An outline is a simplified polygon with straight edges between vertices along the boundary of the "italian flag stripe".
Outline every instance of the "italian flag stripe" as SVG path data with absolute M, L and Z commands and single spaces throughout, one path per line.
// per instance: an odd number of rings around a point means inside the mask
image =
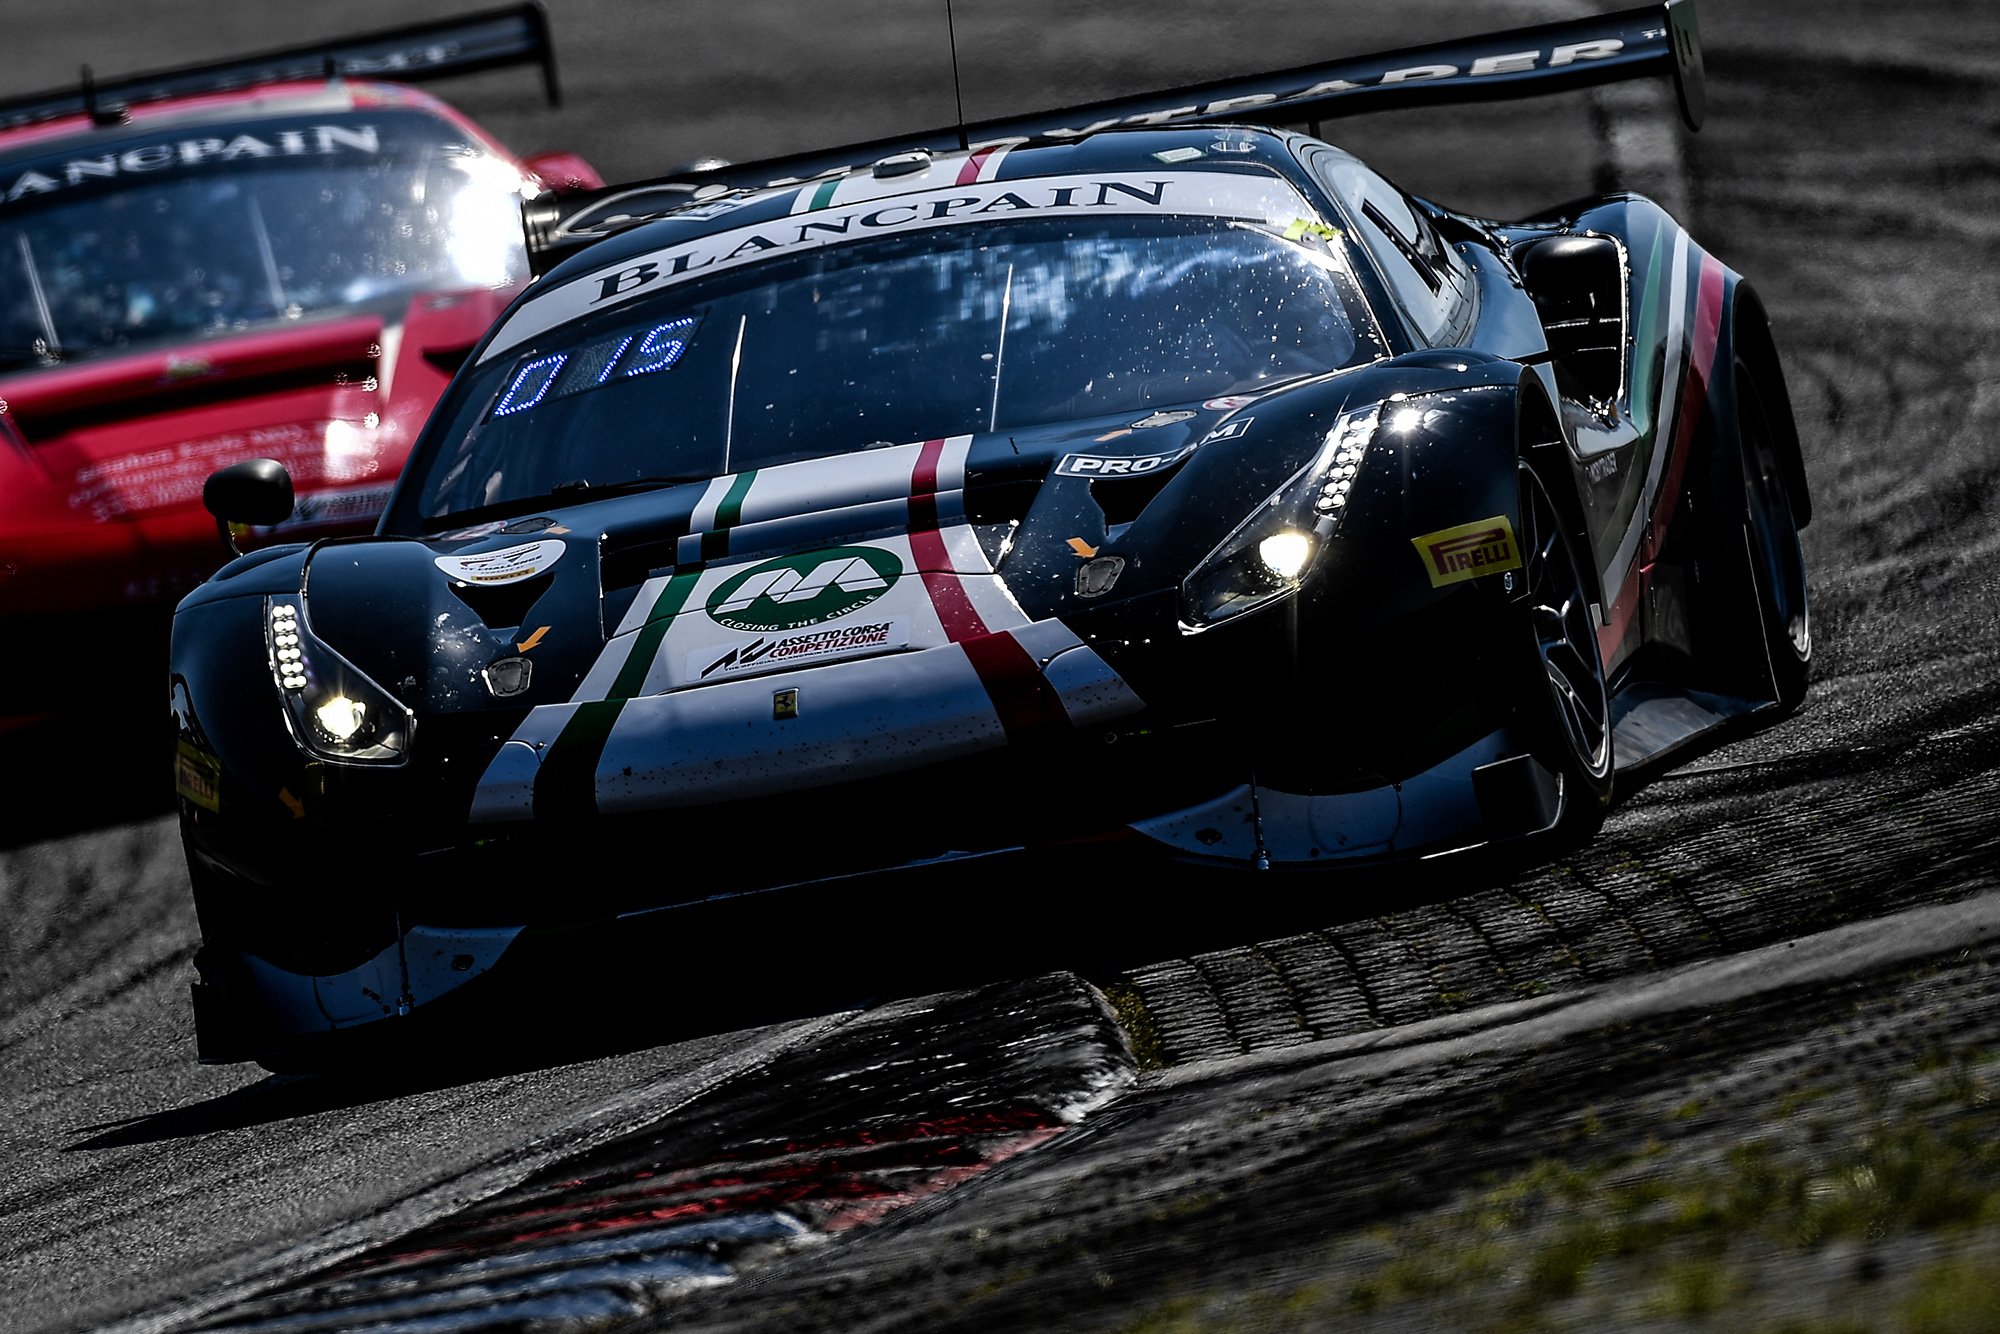
M 620 698 L 582 703 L 564 725 L 535 774 L 532 813 L 537 821 L 594 816 L 596 812 L 596 770 L 607 740 L 627 700 Z
M 943 535 L 938 531 L 935 492 L 944 439 L 925 440 L 912 474 L 909 533 L 912 551 L 930 600 L 949 639 L 960 645 L 981 681 L 1011 742 L 1025 733 L 1056 724 L 1067 724 L 1067 713 L 1054 689 L 1042 675 L 1034 658 L 1008 632 L 991 632 L 954 572 Z
M 842 178 L 837 176 L 822 183 L 814 190 L 808 211 L 815 211 L 829 207 L 833 201 L 834 195 Z
M 1725 282 L 1724 267 L 1714 256 L 1704 253 L 1700 258 L 1695 326 L 1692 332 L 1681 404 L 1676 416 L 1664 478 L 1659 492 L 1658 515 L 1640 563 L 1647 566 L 1655 562 L 1679 497 L 1680 486 L 1716 362 Z
M 984 164 L 994 150 L 986 149 L 972 153 L 961 167 L 956 184 L 965 185 L 978 182 Z
M 621 701 L 639 693 L 659 646 L 676 617 L 684 607 L 700 577 L 700 572 L 675 574 L 662 590 L 644 624 L 635 634 L 632 648 L 607 694 L 609 701 Z M 563 740 L 559 737 L 554 749 L 560 749 Z
M 757 475 L 757 470 L 753 469 L 737 475 L 718 507 L 714 527 L 718 529 L 727 529 L 738 525 L 741 521 L 742 507 Z

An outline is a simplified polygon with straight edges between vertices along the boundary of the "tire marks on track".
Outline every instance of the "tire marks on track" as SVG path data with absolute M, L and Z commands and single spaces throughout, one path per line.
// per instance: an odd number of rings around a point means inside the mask
M 2000 718 L 1989 698 L 1995 688 L 1940 707 L 1939 714 L 1973 718 L 1848 755 L 1838 774 L 1807 779 L 1818 767 L 1810 755 L 1717 767 L 1647 789 L 1569 860 L 1491 890 L 1250 947 L 1165 963 L 1128 974 L 1172 1063 L 1213 1059 L 1401 1025 L 1606 978 L 1651 972 L 2000 884 Z M 1260 982 L 1250 968 L 1260 953 L 1280 963 L 1287 985 Z M 1212 979 L 1197 997 L 1171 979 Z M 1781 733 L 1749 744 L 1783 744 Z
M 1066 974 L 909 1001 L 815 1025 L 753 1065 L 738 1064 L 651 1117 L 594 1117 L 613 1132 L 549 1155 L 502 1188 L 361 1250 L 329 1251 L 313 1266 L 291 1255 L 283 1283 L 149 1323 L 153 1328 L 267 1334 L 277 1331 L 446 1331 L 558 1327 L 577 1334 L 652 1314 L 696 1288 L 725 1283 L 804 1244 L 824 1242 L 955 1187 L 1056 1136 L 1129 1086 L 1135 1067 L 1112 1017 L 1089 986 Z

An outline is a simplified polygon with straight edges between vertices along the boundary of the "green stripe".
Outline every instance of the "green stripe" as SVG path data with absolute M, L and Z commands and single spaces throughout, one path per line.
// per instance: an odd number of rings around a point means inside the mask
M 1630 409 L 1636 431 L 1642 439 L 1653 431 L 1653 353 L 1661 299 L 1661 287 L 1670 264 L 1661 255 L 1665 246 L 1664 223 L 1656 226 L 1652 247 L 1645 261 L 1647 275 L 1641 295 L 1641 303 L 1633 345 L 1635 357 L 1630 403 Z
M 533 813 L 537 821 L 596 816 L 596 768 L 611 731 L 626 701 L 622 698 L 582 703 L 561 731 L 537 770 L 533 798 Z
M 753 469 L 737 475 L 718 507 L 714 524 L 714 529 L 727 529 L 738 525 L 741 521 L 742 507 L 758 471 Z
M 672 576 L 653 605 L 647 620 L 635 634 L 632 648 L 607 694 L 608 700 L 621 701 L 638 693 L 661 643 L 675 618 L 683 608 L 700 577 L 699 572 Z
M 822 183 L 814 192 L 808 211 L 820 210 L 829 207 L 841 178 L 837 177 Z

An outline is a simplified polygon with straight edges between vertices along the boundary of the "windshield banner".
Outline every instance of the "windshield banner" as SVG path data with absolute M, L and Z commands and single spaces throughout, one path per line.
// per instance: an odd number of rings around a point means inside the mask
M 1047 177 L 959 185 L 811 211 L 726 230 L 625 259 L 567 283 L 517 310 L 479 357 L 482 362 L 572 320 L 679 283 L 767 258 L 846 241 L 970 223 L 1098 215 L 1189 216 L 1283 228 L 1318 215 L 1293 188 L 1275 174 L 1219 171 L 1183 172 L 1164 171 Z
M 0 167 L 0 205 L 19 208 L 93 192 L 116 191 L 147 180 L 290 159 L 359 164 L 432 147 L 446 127 L 431 117 L 375 112 L 363 120 L 358 115 L 305 117 L 182 131 L 178 136 L 103 144 Z M 397 143 L 395 131 L 419 130 L 418 140 Z

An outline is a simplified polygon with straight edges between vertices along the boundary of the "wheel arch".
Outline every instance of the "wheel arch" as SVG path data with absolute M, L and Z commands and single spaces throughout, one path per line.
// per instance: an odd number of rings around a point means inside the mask
M 1787 492 L 1800 529 L 1810 524 L 1812 505 L 1804 464 L 1802 448 L 1781 362 L 1771 331 L 1766 307 L 1750 282 L 1739 279 L 1735 286 L 1730 329 L 1733 355 L 1731 393 L 1733 402 L 1741 390 L 1734 380 L 1739 365 L 1754 378 L 1765 401 L 1766 412 L 1785 475 Z
M 1566 535 L 1583 556 L 1582 573 L 1593 598 L 1601 606 L 1606 599 L 1601 574 L 1590 554 L 1594 551 L 1570 453 L 1557 411 L 1538 376 L 1524 371 L 1517 392 L 1516 432 L 1519 458 L 1534 471 L 1556 507 Z

